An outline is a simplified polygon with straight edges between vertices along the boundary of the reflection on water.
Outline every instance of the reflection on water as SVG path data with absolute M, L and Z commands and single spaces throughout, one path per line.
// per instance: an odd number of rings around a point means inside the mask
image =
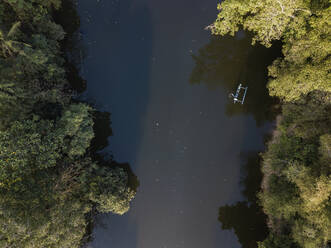
M 259 45 L 255 46 L 251 46 L 251 37 L 241 32 L 235 37 L 228 36 L 222 37 L 212 37 L 209 43 L 200 49 L 197 55 L 192 56 L 195 62 L 195 66 L 191 74 L 190 79 L 190 84 L 199 84 L 203 83 L 211 90 L 225 89 L 229 93 L 234 92 L 240 82 L 244 87 L 248 86 L 248 92 L 244 104 L 234 104 L 229 99 L 225 109 L 226 115 L 231 116 L 241 114 L 249 114 L 253 116 L 258 127 L 269 121 L 273 121 L 277 112 L 277 104 L 276 100 L 270 97 L 266 88 L 266 84 L 268 80 L 267 67 L 276 57 L 280 56 L 280 44 L 276 43 L 272 48 L 267 49 Z M 257 199 L 256 195 L 259 190 L 262 177 L 260 169 L 260 158 L 257 152 L 256 151 L 248 153 L 241 154 L 242 166 L 242 172 L 241 185 L 243 189 L 242 193 L 247 200 L 240 201 L 233 205 L 224 205 L 219 208 L 219 214 L 218 218 L 222 225 L 222 230 L 234 230 L 243 248 L 253 248 L 257 247 L 257 241 L 263 240 L 267 234 L 266 217 L 257 203 Z
M 83 33 L 79 31 L 80 25 L 80 17 L 77 12 L 77 1 L 71 0 L 62 0 L 61 7 L 54 15 L 55 21 L 63 27 L 66 34 L 65 39 L 61 43 L 61 48 L 64 54 L 66 54 L 65 59 L 66 77 L 70 85 L 69 91 L 73 93 L 80 94 L 87 90 L 87 81 L 83 75 L 87 68 L 83 68 L 84 61 L 87 57 L 89 46 L 83 42 L 82 37 Z M 139 185 L 138 177 L 132 171 L 129 163 L 119 163 L 115 161 L 109 149 L 104 149 L 109 146 L 109 139 L 113 134 L 111 118 L 111 114 L 106 111 L 100 111 L 94 110 L 92 114 L 94 123 L 93 127 L 94 135 L 89 148 L 89 152 L 94 161 L 97 161 L 102 168 L 112 168 L 119 167 L 124 169 L 128 175 L 128 185 L 132 190 L 136 192 Z M 101 218 L 106 215 L 96 214 L 95 209 L 84 216 L 89 220 L 85 236 L 82 241 L 83 247 L 88 247 L 88 242 L 93 242 L 93 230 L 97 227 L 102 225 Z M 88 104 L 93 106 L 96 110 L 101 108 L 98 108 L 95 100 L 87 100 Z M 51 114 L 57 109 L 54 107 L 48 112 Z M 75 99 L 75 101 L 86 101 L 79 97 L 79 99 Z M 119 218 L 123 216 L 115 216 Z
M 221 231 L 217 216 L 225 222 L 225 217 L 218 213 L 219 205 L 232 204 L 242 199 L 239 186 L 241 165 L 239 154 L 244 151 L 263 150 L 263 136 L 268 126 L 257 127 L 255 122 L 263 123 L 268 119 L 266 111 L 271 104 L 264 87 L 266 82 L 266 67 L 272 60 L 269 50 L 250 46 L 250 40 L 242 34 L 242 38 L 212 38 L 207 46 L 210 36 L 202 29 L 216 17 L 215 1 L 184 0 L 180 1 L 146 0 L 100 1 L 80 0 L 78 7 L 81 17 L 83 42 L 89 49 L 81 71 L 88 82 L 86 98 L 92 99 L 111 115 L 114 135 L 108 143 L 117 161 L 130 163 L 141 181 L 141 185 L 128 213 L 124 216 L 100 215 L 93 231 L 94 240 L 87 246 L 95 248 L 107 247 L 122 248 L 148 248 L 169 247 L 189 248 L 241 247 L 234 233 L 238 235 L 239 240 L 243 245 L 260 237 L 251 231 L 247 225 L 239 226 L 236 216 L 256 219 L 254 205 L 247 200 L 226 208 L 228 215 L 235 218 L 227 220 L 225 227 L 232 230 Z M 94 141 L 96 149 L 106 151 L 107 136 L 111 134 L 109 114 L 97 113 L 95 130 L 98 135 Z M 239 80 L 249 86 L 246 105 L 242 106 L 229 104 L 226 94 L 236 89 Z M 129 178 L 134 189 L 139 184 L 134 175 Z M 192 61 L 192 55 L 199 47 L 203 47 Z M 187 82 L 189 74 L 191 83 L 206 83 L 193 86 Z M 214 89 L 220 88 L 220 91 L 209 91 L 205 86 Z M 236 114 L 234 118 L 227 117 Z
M 231 116 L 245 113 L 253 116 L 258 126 L 262 126 L 265 122 L 274 120 L 277 106 L 276 100 L 270 97 L 266 88 L 266 84 L 268 80 L 267 67 L 276 57 L 280 56 L 280 43 L 274 44 L 272 48 L 267 49 L 259 45 L 251 46 L 251 36 L 241 32 L 235 37 L 228 36 L 222 37 L 212 37 L 209 43 L 200 49 L 197 55 L 193 55 L 195 66 L 191 74 L 190 81 L 191 84 L 198 84 L 203 83 L 211 90 L 216 90 L 220 87 L 230 93 L 235 91 L 239 83 L 242 83 L 244 87 L 248 86 L 248 92 L 244 104 L 233 104 L 230 99 L 226 106 L 225 111 L 228 116 Z M 219 220 L 222 224 L 222 230 L 234 230 L 243 248 L 253 248 L 257 247 L 257 241 L 263 240 L 267 234 L 266 217 L 257 203 L 257 199 L 256 195 L 259 190 L 262 177 L 260 169 L 260 158 L 257 152 L 256 151 L 248 153 L 241 154 L 243 171 L 241 182 L 243 189 L 242 193 L 246 199 L 233 205 L 224 205 L 219 208 Z
M 91 144 L 91 148 L 95 151 L 100 151 L 107 147 L 109 145 L 108 138 L 113 135 L 113 132 L 111 126 L 111 114 L 108 112 L 95 111 L 93 115 L 94 126 L 94 130 L 95 136 L 92 141 Z
M 245 201 L 241 201 L 233 205 L 226 205 L 219 208 L 219 220 L 222 224 L 222 230 L 229 230 L 233 229 L 238 238 L 239 242 L 242 244 L 242 248 L 256 248 L 257 244 L 256 242 L 264 239 L 267 234 L 266 217 L 262 211 L 261 207 L 257 203 L 257 199 L 256 195 L 260 188 L 262 178 L 262 174 L 260 170 L 260 157 L 256 151 L 250 153 L 241 155 L 245 163 L 241 170 L 243 170 L 241 183 L 243 188 L 242 192 L 246 199 Z
M 209 89 L 214 90 L 220 87 L 225 88 L 228 93 L 235 92 L 239 83 L 242 83 L 244 87 L 248 86 L 248 90 L 244 105 L 234 104 L 230 100 L 226 107 L 226 114 L 229 116 L 245 113 L 252 114 L 258 126 L 262 125 L 266 121 L 270 121 L 274 119 L 274 115 L 275 99 L 270 98 L 266 89 L 267 77 L 267 66 L 271 64 L 274 59 L 280 55 L 280 44 L 274 44 L 269 50 L 259 45 L 251 46 L 251 37 L 242 32 L 235 37 L 227 36 L 223 37 L 213 36 L 208 44 L 200 49 L 197 55 L 192 56 L 195 62 L 195 66 L 191 74 L 190 83 L 194 84 L 205 83 Z
M 63 27 L 65 33 L 65 37 L 61 42 L 61 47 L 62 51 L 66 54 L 65 59 L 66 77 L 73 91 L 79 93 L 83 93 L 86 89 L 86 80 L 80 75 L 80 71 L 82 68 L 82 62 L 87 52 L 86 47 L 82 42 L 81 37 L 81 33 L 79 32 L 80 22 L 80 18 L 77 11 L 76 1 L 70 0 L 62 0 L 60 9 L 54 13 L 54 17 L 55 21 Z
M 114 134 L 111 127 L 111 114 L 107 112 L 95 111 L 93 114 L 94 125 L 93 127 L 95 135 L 91 142 L 90 152 L 92 153 L 92 157 L 97 161 L 98 161 L 100 165 L 114 167 L 119 167 L 124 169 L 128 174 L 128 181 L 129 187 L 135 191 L 137 191 L 138 185 L 139 187 L 139 182 L 137 176 L 133 172 L 129 164 L 127 163 L 119 163 L 114 160 L 112 155 L 107 151 L 103 150 L 109 145 L 108 138 Z

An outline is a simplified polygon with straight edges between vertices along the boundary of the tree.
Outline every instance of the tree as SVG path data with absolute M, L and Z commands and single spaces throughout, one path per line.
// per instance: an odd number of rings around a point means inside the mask
M 269 69 L 269 75 L 276 79 L 270 79 L 268 86 L 269 90 L 271 96 L 277 96 L 281 98 L 285 101 L 295 101 L 306 95 L 311 92 L 316 90 L 327 91 L 331 92 L 331 87 L 330 83 L 331 78 L 328 72 L 331 68 L 331 59 L 315 65 L 307 63 L 302 65 L 294 65 L 290 64 L 285 61 L 276 60 L 273 64 Z
M 258 248 L 295 248 L 293 240 L 291 240 L 287 235 L 277 234 L 279 235 L 274 234 L 270 234 L 267 239 L 262 242 L 259 242 L 258 244 Z
M 284 59 L 277 59 L 269 69 L 269 75 L 274 78 L 269 83 L 268 87 L 271 95 L 277 96 L 286 101 L 294 101 L 300 99 L 300 97 L 316 90 L 331 92 L 331 88 L 329 71 L 331 68 L 331 62 L 329 55 L 331 52 L 331 29 L 326 27 L 331 27 L 331 7 L 317 11 L 316 10 L 315 16 L 310 18 L 307 24 L 310 28 L 299 37 L 294 36 L 290 31 L 285 38 L 286 41 L 283 47 Z
M 305 99 L 301 99 L 300 103 L 288 103 L 283 106 L 283 120 L 278 126 L 278 136 L 268 146 L 268 150 L 264 155 L 264 164 L 265 176 L 264 191 L 260 193 L 260 197 L 263 208 L 268 215 L 270 223 L 276 223 L 281 221 L 284 225 L 280 228 L 273 224 L 271 225 L 273 238 L 277 233 L 286 231 L 288 236 L 300 247 L 308 248 L 317 247 L 325 247 L 330 240 L 329 231 L 331 227 L 330 214 L 331 179 L 330 154 L 328 153 L 330 124 L 329 105 L 329 100 L 330 94 L 326 93 L 316 93 Z M 270 245 L 267 240 L 260 244 L 266 244 Z M 269 167 L 269 171 L 265 170 Z
M 253 32 L 253 43 L 258 41 L 267 47 L 271 45 L 273 40 L 283 40 L 283 58 L 277 58 L 269 68 L 269 74 L 271 78 L 268 85 L 270 95 L 279 97 L 283 103 L 283 115 L 272 140 L 268 145 L 268 149 L 264 155 L 262 169 L 264 176 L 262 185 L 263 189 L 259 195 L 262 206 L 269 219 L 268 223 L 271 229 L 269 237 L 259 244 L 259 248 L 274 247 L 327 247 L 330 241 L 329 231 L 331 227 L 330 216 L 330 198 L 331 194 L 330 173 L 330 131 L 331 121 L 330 117 L 331 91 L 330 77 L 329 72 L 331 68 L 330 54 L 331 50 L 330 39 L 330 0 L 319 1 L 299 0 L 267 0 L 259 1 L 225 0 L 219 6 L 220 12 L 214 24 L 209 27 L 213 33 L 223 35 L 229 33 L 233 35 L 240 27 Z
M 118 168 L 111 170 L 105 168 L 103 172 L 101 168 L 97 168 L 97 175 L 92 178 L 89 184 L 91 188 L 90 198 L 93 202 L 97 203 L 97 207 L 98 211 L 103 212 L 111 212 L 123 215 L 122 214 L 126 213 L 129 209 L 129 203 L 133 198 L 135 194 L 133 190 L 128 187 L 128 175 L 122 168 Z M 99 173 L 101 169 L 102 173 Z
M 284 34 L 290 26 L 294 30 L 299 26 L 312 14 L 309 8 L 310 0 L 292 0 L 288 1 L 284 0 L 262 0 L 264 1 L 252 0 L 247 1 L 239 0 L 226 0 L 217 6 L 220 11 L 214 24 L 210 26 L 211 29 L 214 34 L 221 35 L 229 34 L 233 35 L 242 27 L 254 33 L 253 42 L 254 44 L 257 40 L 267 47 L 271 46 L 271 41 L 281 39 Z M 296 33 L 297 37 L 302 34 Z
M 22 52 L 22 45 L 26 46 L 30 46 L 28 44 L 15 40 L 15 37 L 19 31 L 19 28 L 21 24 L 21 22 L 15 22 L 7 33 L 3 32 L 5 31 L 0 30 L 0 45 L 2 53 L 2 56 L 6 57 L 8 56 L 12 56 L 17 53 Z
M 57 247 L 69 248 L 80 247 L 86 240 L 86 230 L 96 209 L 102 212 L 111 212 L 122 214 L 128 210 L 130 201 L 133 197 L 135 191 L 129 187 L 128 171 L 114 165 L 112 161 L 102 162 L 96 149 L 90 147 L 95 134 L 93 130 L 94 121 L 92 116 L 94 111 L 90 106 L 72 99 L 72 91 L 67 81 L 63 55 L 59 42 L 64 38 L 64 32 L 61 26 L 55 23 L 51 15 L 61 4 L 61 0 L 5 0 L 0 2 L 0 141 L 0 247 L 32 248 Z
M 63 150 L 71 157 L 80 156 L 84 155 L 85 151 L 90 145 L 91 140 L 94 136 L 93 129 L 93 121 L 90 113 L 92 109 L 88 105 L 84 104 L 72 104 L 66 109 L 64 111 L 60 120 L 58 124 L 60 128 L 57 132 L 65 138 L 66 136 L 70 137 L 65 141 L 67 147 Z
M 257 41 L 270 48 L 273 40 L 278 40 L 282 39 L 284 42 L 283 51 L 285 58 L 276 60 L 269 69 L 269 75 L 274 78 L 269 82 L 268 87 L 271 95 L 280 97 L 283 101 L 293 101 L 315 90 L 321 90 L 331 92 L 330 77 L 328 73 L 331 67 L 329 55 L 331 50 L 330 33 L 330 7 L 325 3 L 328 1 L 321 1 L 317 4 L 307 0 L 293 0 L 289 1 L 281 0 L 267 0 L 261 1 L 251 0 L 247 1 L 237 0 L 228 0 L 222 2 L 218 7 L 220 11 L 215 22 L 210 28 L 214 34 L 222 35 L 229 34 L 233 35 L 241 28 L 248 30 L 253 32 L 253 44 Z
M 108 164 L 100 165 L 93 161 L 86 153 L 90 142 L 93 137 L 92 120 L 89 113 L 92 109 L 84 104 L 71 104 L 63 113 L 58 121 L 41 119 L 36 116 L 31 120 L 19 121 L 14 122 L 10 128 L 0 132 L 0 243 L 4 247 L 14 246 L 19 247 L 79 247 L 85 232 L 87 224 L 85 216 L 91 211 L 94 205 L 101 212 L 111 212 L 122 214 L 128 211 L 130 200 L 134 197 L 134 192 L 128 185 L 128 173 L 122 169 L 114 167 Z
M 4 131 L 0 131 L 0 179 L 3 185 L 7 185 L 8 187 L 18 179 L 22 175 L 31 173 L 36 170 L 53 167 L 56 165 L 56 161 L 60 156 L 60 151 L 63 140 L 53 132 L 54 128 L 54 124 L 48 121 L 40 120 L 29 120 L 22 122 L 14 122 L 8 130 Z
M 4 3 L 8 4 L 18 17 L 17 19 L 21 20 L 25 22 L 34 21 L 32 22 L 37 22 L 41 19 L 46 17 L 49 18 L 49 12 L 52 8 L 59 9 L 61 5 L 61 0 L 32 0 L 34 1 L 26 0 L 4 0 Z

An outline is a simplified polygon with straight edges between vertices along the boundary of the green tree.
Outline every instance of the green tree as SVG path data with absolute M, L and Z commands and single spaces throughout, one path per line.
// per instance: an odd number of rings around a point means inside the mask
M 100 174 L 100 167 L 97 171 L 97 176 L 93 177 L 89 184 L 91 188 L 90 198 L 93 202 L 97 203 L 97 207 L 98 211 L 103 212 L 113 212 L 118 214 L 122 214 L 126 213 L 129 209 L 129 204 L 131 200 L 134 196 L 134 191 L 128 187 L 128 176 L 126 172 L 122 168 L 118 168 L 111 170 L 106 169 L 106 172 L 102 171 Z
M 330 39 L 330 14 L 330 0 L 315 1 L 305 0 L 267 0 L 259 1 L 225 0 L 219 6 L 220 12 L 214 24 L 209 27 L 214 34 L 224 35 L 228 33 L 232 35 L 241 28 L 251 31 L 254 35 L 253 43 L 258 41 L 267 47 L 271 45 L 273 40 L 282 40 L 284 57 L 276 59 L 269 68 L 269 75 L 273 78 L 267 83 L 270 95 L 279 97 L 283 102 L 282 120 L 278 124 L 272 140 L 268 145 L 268 149 L 264 155 L 262 169 L 264 176 L 262 185 L 263 191 L 258 195 L 264 210 L 268 215 L 271 232 L 268 238 L 259 244 L 259 248 L 274 247 L 327 247 L 330 241 L 331 217 L 330 206 L 331 189 L 330 178 L 331 169 L 330 142 L 331 120 L 330 116 L 331 96 L 330 72 L 331 66 L 330 54 L 331 50 Z
M 87 223 L 85 216 L 91 211 L 94 205 L 100 212 L 111 212 L 122 214 L 128 211 L 130 200 L 134 197 L 134 192 L 128 185 L 128 177 L 127 172 L 120 168 L 116 168 L 109 165 L 99 165 L 86 155 L 86 151 L 93 136 L 90 113 L 91 108 L 84 104 L 73 104 L 67 109 L 58 121 L 44 120 L 38 117 L 20 122 L 14 122 L 10 128 L 0 132 L 0 243 L 5 247 L 78 247 L 82 241 Z
M 16 22 L 16 24 L 15 22 L 7 33 L 6 33 L 2 30 L 0 30 L 0 45 L 2 53 L 2 56 L 6 57 L 8 56 L 12 56 L 17 53 L 22 52 L 22 45 L 28 46 L 30 45 L 15 40 L 16 36 L 19 31 L 19 28 L 21 24 L 21 22 Z
M 302 65 L 294 65 L 290 64 L 285 61 L 276 60 L 273 65 L 269 69 L 269 75 L 276 79 L 270 80 L 268 86 L 270 95 L 279 97 L 286 101 L 293 101 L 298 100 L 302 97 L 313 91 L 318 90 L 331 92 L 331 86 L 330 82 L 331 78 L 329 71 L 331 68 L 331 60 L 325 61 L 316 65 L 307 63 Z
M 331 86 L 330 82 L 331 78 L 329 72 L 331 68 L 331 61 L 329 57 L 331 50 L 331 33 L 330 29 L 331 23 L 331 7 L 314 12 L 315 16 L 310 18 L 307 22 L 308 29 L 305 33 L 299 37 L 295 37 L 290 31 L 286 36 L 286 41 L 283 47 L 284 59 L 277 59 L 269 69 L 269 75 L 274 78 L 269 83 L 268 87 L 271 95 L 279 97 L 286 101 L 292 101 L 300 99 L 302 95 L 304 96 L 313 91 L 316 90 L 331 92 Z
M 94 136 L 93 129 L 93 121 L 90 113 L 92 109 L 88 105 L 84 104 L 73 104 L 68 107 L 68 109 L 64 110 L 61 118 L 58 125 L 60 126 L 58 133 L 65 137 L 69 137 L 66 141 L 66 147 L 65 152 L 71 157 L 80 156 L 84 155 L 85 151 L 90 145 L 91 140 Z
M 290 239 L 287 235 L 277 234 L 270 234 L 267 239 L 262 242 L 259 242 L 258 247 L 259 248 L 295 248 L 293 240 Z
M 128 172 L 114 165 L 112 161 L 102 162 L 96 150 L 91 148 L 91 141 L 94 137 L 93 109 L 86 104 L 72 100 L 72 91 L 68 83 L 60 43 L 64 36 L 63 28 L 55 23 L 51 15 L 61 4 L 61 0 L 5 0 L 0 2 L 0 140 L 0 247 L 8 247 L 28 248 L 61 247 L 65 248 L 80 247 L 86 240 L 86 229 L 95 211 L 121 213 L 128 211 L 130 201 L 135 193 L 129 186 Z
M 255 0 L 250 0 L 246 1 L 240 0 L 227 0 L 219 4 L 218 8 L 220 11 L 214 24 L 210 26 L 211 29 L 214 34 L 221 35 L 229 34 L 233 35 L 242 27 L 254 33 L 253 42 L 259 41 L 260 42 L 268 47 L 270 46 L 272 41 L 281 39 L 288 28 L 296 29 L 312 14 L 309 8 L 310 4 L 310 0 L 292 0 L 288 1 L 284 0 L 265 0 L 261 1 Z M 297 36 L 300 36 L 301 29 L 298 30 Z
M 284 46 L 283 47 L 284 59 L 277 59 L 269 69 L 269 75 L 274 78 L 269 83 L 268 87 L 272 96 L 277 96 L 286 101 L 292 101 L 297 100 L 315 90 L 321 90 L 331 92 L 330 75 L 331 64 L 329 56 L 331 50 L 330 33 L 330 7 L 328 7 L 327 1 L 321 1 L 317 4 L 308 0 L 293 0 L 289 1 L 279 0 L 268 0 L 260 1 L 252 0 L 248 1 L 236 0 L 228 0 L 222 2 L 218 7 L 220 11 L 215 22 L 210 28 L 214 34 L 222 35 L 229 34 L 233 35 L 241 28 L 254 32 L 253 43 L 257 41 L 268 47 L 271 46 L 273 40 L 284 40 Z

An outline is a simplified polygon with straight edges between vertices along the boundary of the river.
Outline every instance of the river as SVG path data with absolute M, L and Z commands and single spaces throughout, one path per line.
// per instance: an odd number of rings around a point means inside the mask
M 93 103 L 100 110 L 111 113 L 111 126 L 113 134 L 109 139 L 109 146 L 103 150 L 109 153 L 120 163 L 129 163 L 140 184 L 129 212 L 122 216 L 103 214 L 98 216 L 93 231 L 93 239 L 87 247 L 100 248 L 215 248 L 256 247 L 256 240 L 262 240 L 266 234 L 265 220 L 255 203 L 260 180 L 258 152 L 263 151 L 265 136 L 273 126 L 273 100 L 269 98 L 265 87 L 267 80 L 267 67 L 279 53 L 279 48 L 269 49 L 250 45 L 250 36 L 240 31 L 235 37 L 214 38 L 204 28 L 213 22 L 217 13 L 215 0 L 79 0 L 77 6 L 81 21 L 80 29 L 84 53 L 80 71 L 81 76 L 87 80 L 87 88 L 82 97 Z M 228 97 L 230 92 L 235 91 L 239 82 L 248 87 L 245 105 L 234 105 Z

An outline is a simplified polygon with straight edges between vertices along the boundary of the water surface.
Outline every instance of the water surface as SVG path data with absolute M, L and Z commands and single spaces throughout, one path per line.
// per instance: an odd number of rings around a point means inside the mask
M 247 232 L 244 223 L 251 220 L 257 210 L 250 211 L 244 181 L 246 164 L 256 169 L 259 165 L 257 159 L 251 159 L 264 148 L 263 136 L 270 128 L 272 118 L 269 114 L 272 101 L 268 97 L 265 89 L 266 79 L 266 65 L 270 63 L 274 52 L 260 47 L 251 47 L 249 37 L 242 32 L 235 37 L 214 38 L 203 28 L 215 20 L 217 0 L 113 0 L 78 0 L 78 11 L 81 17 L 81 31 L 85 56 L 80 73 L 88 82 L 84 97 L 95 104 L 100 109 L 111 113 L 113 135 L 106 150 L 111 153 L 118 162 L 129 163 L 140 182 L 137 194 L 129 212 L 122 217 L 109 214 L 99 215 L 93 233 L 93 240 L 88 247 L 103 248 L 181 248 L 253 247 L 258 236 L 251 237 L 252 231 Z M 247 104 L 234 106 L 228 99 L 228 94 L 235 89 L 240 81 L 248 86 Z M 231 212 L 231 206 L 226 213 L 246 213 L 253 214 L 248 218 L 225 220 L 222 208 L 241 203 Z M 261 231 L 255 224 L 253 233 Z

